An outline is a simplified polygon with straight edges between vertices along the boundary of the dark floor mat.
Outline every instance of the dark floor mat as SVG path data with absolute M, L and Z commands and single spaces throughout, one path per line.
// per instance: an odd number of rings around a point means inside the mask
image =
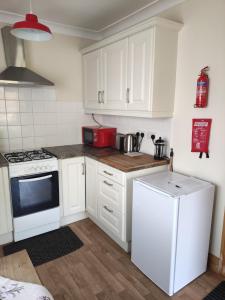
M 219 285 L 208 294 L 203 300 L 225 300 L 225 281 L 222 281 Z
M 24 240 L 9 244 L 3 247 L 4 254 L 7 255 L 26 249 L 34 266 L 37 266 L 60 257 L 65 255 L 78 249 L 83 246 L 83 243 L 68 226 L 59 229 Z

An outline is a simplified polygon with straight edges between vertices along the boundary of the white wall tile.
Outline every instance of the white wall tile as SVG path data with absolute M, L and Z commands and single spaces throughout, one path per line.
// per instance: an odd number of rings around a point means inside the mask
M 10 112 L 15 113 L 13 112 L 17 113 L 21 110 L 20 109 L 19 101 L 15 100 L 8 100 L 10 101 L 6 101 L 6 111 L 12 113 Z
M 21 125 L 33 125 L 33 114 L 31 113 L 22 113 L 20 114 L 21 120 Z
M 32 92 L 31 88 L 27 88 L 27 87 L 25 88 L 19 88 L 19 97 L 18 95 L 19 100 L 30 100 L 31 102 L 32 98 Z
M 39 148 L 48 146 L 47 142 L 47 138 L 43 137 L 34 137 L 35 148 Z
M 7 139 L 0 139 L 0 152 L 8 152 L 9 150 L 9 140 Z
M 18 97 L 18 88 L 14 87 L 5 87 L 5 99 L 8 100 L 16 100 L 20 99 Z
M 8 126 L 9 139 L 10 138 L 16 138 L 21 137 L 21 126 Z
M 34 135 L 34 129 L 33 125 L 25 125 L 21 127 L 22 131 L 22 137 L 33 137 Z
M 43 88 L 38 87 L 40 88 L 32 88 L 32 100 L 37 100 L 48 101 L 52 101 L 56 100 L 56 96 L 55 89 L 54 87 L 49 87 Z
M 5 113 L 6 111 L 6 105 L 5 100 L 0 100 L 0 113 Z
M 1 140 L 3 137 L 4 139 L 8 138 L 8 127 L 6 126 L 0 126 L 0 136 Z
M 7 121 L 8 125 L 19 125 L 21 124 L 20 119 L 20 114 L 18 113 L 7 113 Z
M 33 101 L 33 112 L 36 113 L 44 113 L 46 112 L 45 107 L 45 101 L 40 101 L 40 100 L 38 101 Z
M 34 137 L 24 137 L 23 139 L 22 137 L 22 142 L 23 148 L 24 150 L 35 149 L 35 146 Z
M 27 113 L 32 112 L 32 101 L 26 101 L 22 100 L 20 101 L 19 102 L 20 108 L 20 112 L 23 113 Z
M 0 125 L 7 125 L 7 122 L 6 113 L 0 113 Z
M 57 114 L 55 113 L 38 113 L 34 114 L 34 124 L 39 125 L 44 125 L 57 124 Z
M 22 148 L 22 138 L 15 138 L 13 139 L 9 139 L 9 147 L 10 151 L 21 150 Z
M 4 87 L 0 87 L 0 99 L 5 99 L 4 94 Z
M 53 125 L 34 125 L 34 130 L 35 136 L 44 136 L 53 135 L 57 135 L 57 126 Z

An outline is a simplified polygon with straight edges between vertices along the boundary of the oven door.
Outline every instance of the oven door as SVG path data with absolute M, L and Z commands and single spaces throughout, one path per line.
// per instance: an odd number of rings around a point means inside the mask
M 87 128 L 83 128 L 83 143 L 87 145 L 93 145 L 94 143 L 94 133 L 93 129 Z
M 59 206 L 59 198 L 58 175 L 58 171 L 46 173 L 36 175 L 32 175 L 20 177 L 16 177 L 11 179 L 12 204 L 13 208 L 13 216 L 16 217 L 22 216 Z

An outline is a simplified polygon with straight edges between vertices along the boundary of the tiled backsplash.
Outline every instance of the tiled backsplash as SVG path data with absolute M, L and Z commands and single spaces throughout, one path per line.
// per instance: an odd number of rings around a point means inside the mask
M 33 88 L 0 87 L 0 152 L 11 151 L 23 149 L 27 149 L 38 148 L 46 146 L 63 145 L 77 143 L 81 143 L 81 125 L 92 125 L 93 123 L 90 116 L 83 114 L 82 102 L 68 101 L 68 102 L 56 100 L 55 87 Z

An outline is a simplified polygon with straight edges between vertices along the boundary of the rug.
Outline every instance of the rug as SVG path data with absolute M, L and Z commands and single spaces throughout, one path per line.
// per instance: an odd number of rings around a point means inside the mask
M 70 228 L 67 226 L 56 230 L 43 234 L 20 241 L 9 244 L 3 247 L 4 254 L 8 255 L 25 249 L 27 252 L 34 266 L 37 266 L 60 257 L 68 254 L 78 249 L 83 246 L 83 243 Z

